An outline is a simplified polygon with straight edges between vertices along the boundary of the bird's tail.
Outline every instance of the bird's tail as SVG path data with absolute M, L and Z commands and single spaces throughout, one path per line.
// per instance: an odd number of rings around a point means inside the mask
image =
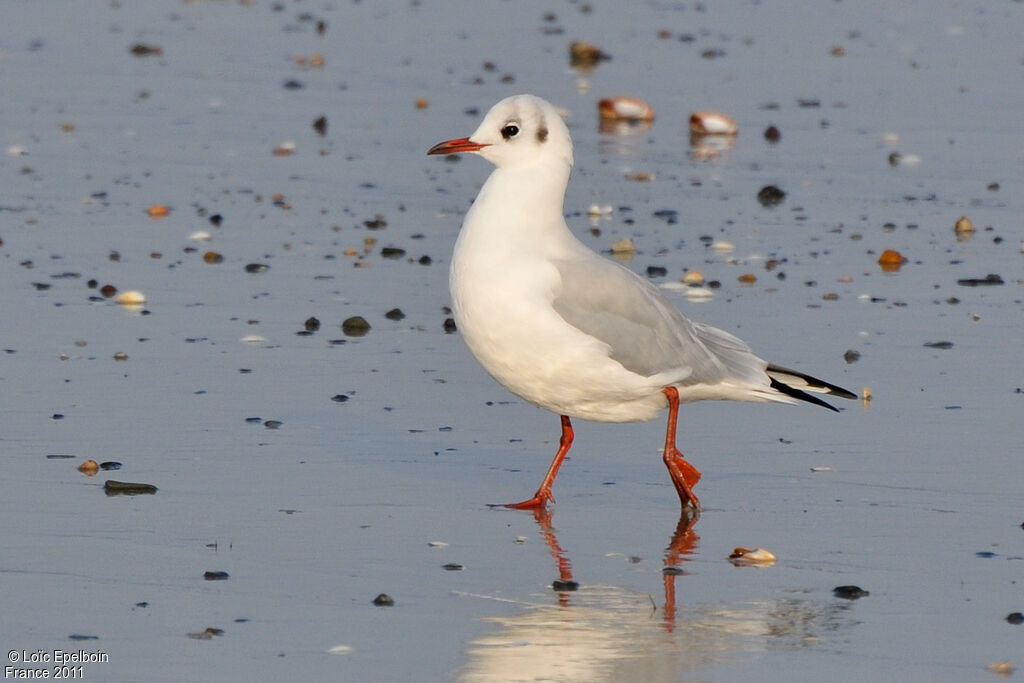
M 834 411 L 839 411 L 835 407 L 812 394 L 817 393 L 826 394 L 849 399 L 856 399 L 857 395 L 845 389 L 801 372 L 775 365 L 769 365 L 766 370 L 771 380 L 771 387 L 777 391 L 791 397 L 824 407 Z

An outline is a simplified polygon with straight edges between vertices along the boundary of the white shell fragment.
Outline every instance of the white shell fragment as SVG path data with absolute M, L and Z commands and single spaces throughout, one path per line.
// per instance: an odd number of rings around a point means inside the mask
M 645 101 L 637 98 L 624 96 L 618 96 L 601 99 L 598 106 L 600 117 L 605 120 L 648 121 L 653 121 L 654 117 L 653 108 Z
M 689 124 L 691 132 L 702 135 L 724 135 L 731 136 L 736 135 L 738 131 L 738 127 L 735 121 L 730 116 L 718 112 L 708 111 L 697 111 L 691 115 Z
M 429 547 L 440 548 L 447 547 L 450 545 L 446 542 L 434 540 L 427 543 Z
M 777 559 L 775 555 L 769 551 L 763 548 L 747 549 L 748 548 L 737 547 L 729 557 L 730 561 L 735 565 L 748 565 L 769 566 L 775 563 Z
M 115 303 L 126 306 L 140 306 L 146 303 L 146 297 L 142 292 L 134 290 L 130 290 L 122 293 L 115 298 Z

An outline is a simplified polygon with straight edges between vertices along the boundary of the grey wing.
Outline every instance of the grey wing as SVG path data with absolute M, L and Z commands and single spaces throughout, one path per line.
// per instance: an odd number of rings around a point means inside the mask
M 561 289 L 551 304 L 568 323 L 609 345 L 611 357 L 630 371 L 646 376 L 678 371 L 679 385 L 714 384 L 727 380 L 766 386 L 770 381 L 764 371 L 766 363 L 755 356 L 743 341 L 722 330 L 688 320 L 656 287 L 631 271 L 609 260 L 596 257 L 555 262 L 561 278 Z

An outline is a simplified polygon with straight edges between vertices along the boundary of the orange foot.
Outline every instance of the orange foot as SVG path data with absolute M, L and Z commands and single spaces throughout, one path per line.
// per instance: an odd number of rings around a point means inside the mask
M 695 467 L 688 462 L 678 450 L 673 448 L 671 452 L 671 458 L 665 460 L 683 507 L 690 506 L 696 509 L 700 509 L 699 500 L 692 490 L 700 480 L 701 474 Z
M 513 509 L 532 510 L 544 510 L 548 501 L 554 503 L 554 499 L 550 491 L 540 488 L 532 498 L 517 503 L 501 504 L 492 504 L 488 507 L 501 507 Z

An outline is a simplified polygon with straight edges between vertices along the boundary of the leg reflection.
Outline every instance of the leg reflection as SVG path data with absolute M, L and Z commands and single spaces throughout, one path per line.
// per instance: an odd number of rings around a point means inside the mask
M 664 618 L 664 628 L 670 632 L 674 630 L 675 622 L 675 583 L 676 577 L 685 573 L 679 565 L 689 560 L 689 556 L 693 554 L 696 550 L 699 538 L 693 528 L 700 515 L 699 511 L 694 508 L 684 508 L 674 533 L 665 553 L 665 565 L 663 569 L 663 577 L 665 597 Z
M 541 507 L 532 509 L 531 511 L 540 528 L 541 533 L 550 550 L 551 555 L 556 561 L 560 577 L 552 583 L 552 588 L 559 594 L 559 604 L 563 606 L 569 606 L 569 593 L 578 590 L 578 584 L 573 578 L 570 560 L 558 543 L 551 521 L 552 513 L 545 508 Z

